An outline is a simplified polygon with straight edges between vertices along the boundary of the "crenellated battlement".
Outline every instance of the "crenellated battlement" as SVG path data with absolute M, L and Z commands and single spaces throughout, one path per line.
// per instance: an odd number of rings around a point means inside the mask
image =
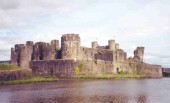
M 64 34 L 63 36 L 62 34 L 61 40 L 64 41 L 80 41 L 80 39 L 79 34 Z
M 27 41 L 26 44 L 28 46 L 33 46 L 34 44 L 34 42 L 32 41 Z

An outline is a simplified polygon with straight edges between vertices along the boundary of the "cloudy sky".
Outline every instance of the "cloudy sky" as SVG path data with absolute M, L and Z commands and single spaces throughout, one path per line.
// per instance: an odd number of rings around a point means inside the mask
M 0 0 L 0 60 L 10 60 L 10 48 L 17 44 L 25 43 L 26 41 L 31 40 L 35 42 L 40 41 L 50 42 L 50 40 L 55 39 L 60 39 L 62 34 L 71 33 L 76 33 L 80 34 L 81 38 L 81 45 L 85 46 L 90 47 L 92 41 L 97 40 L 100 45 L 107 45 L 108 39 L 114 39 L 120 44 L 120 48 L 124 49 L 128 54 L 128 56 L 133 56 L 134 49 L 138 46 L 145 46 L 145 53 L 144 60 L 149 63 L 153 63 L 160 64 L 164 67 L 170 67 L 170 0 Z

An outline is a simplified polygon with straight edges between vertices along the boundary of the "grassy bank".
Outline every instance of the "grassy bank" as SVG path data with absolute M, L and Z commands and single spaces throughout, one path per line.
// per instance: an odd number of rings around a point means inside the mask
M 1 81 L 0 84 L 19 84 L 28 83 L 41 82 L 47 82 L 58 81 L 59 79 L 55 77 L 33 77 L 29 79 L 12 80 L 10 81 Z
M 72 78 L 69 79 L 79 80 L 83 80 L 96 79 L 136 79 L 149 78 L 149 77 L 144 75 L 128 74 L 119 74 L 115 75 L 109 74 L 111 75 L 79 75 L 75 76 Z M 28 83 L 43 82 L 49 82 L 61 80 L 66 80 L 64 79 L 59 79 L 55 77 L 33 77 L 29 79 L 28 79 L 10 80 L 12 81 L 0 81 L 0 84 L 19 84 Z
M 0 70 L 15 70 L 20 69 L 20 67 L 15 65 L 7 64 L 0 64 Z
M 118 74 L 114 75 L 110 74 L 111 75 L 78 75 L 73 77 L 73 79 L 127 79 L 131 78 L 135 79 L 146 78 L 150 78 L 147 76 L 143 75 L 129 74 Z

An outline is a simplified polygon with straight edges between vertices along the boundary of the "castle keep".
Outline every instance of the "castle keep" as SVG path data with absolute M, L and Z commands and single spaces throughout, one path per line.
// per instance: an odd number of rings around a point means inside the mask
M 116 40 L 108 40 L 108 45 L 104 46 L 102 46 L 98 45 L 97 41 L 93 41 L 92 43 L 92 47 L 90 48 L 81 46 L 81 42 L 80 38 L 78 34 L 66 34 L 61 36 L 61 44 L 60 46 L 59 40 L 52 40 L 51 43 L 39 42 L 38 42 L 34 44 L 33 41 L 27 41 L 26 44 L 16 44 L 14 48 L 11 48 L 11 63 L 20 66 L 24 68 L 31 68 L 34 75 L 44 75 L 62 77 L 72 77 L 75 75 L 100 75 L 111 74 L 126 73 L 141 74 L 146 75 L 152 77 L 162 77 L 162 70 L 160 65 L 154 65 L 148 64 L 143 62 L 144 51 L 144 47 L 137 47 L 135 51 L 134 52 L 134 56 L 129 58 L 127 58 L 127 53 L 123 50 L 119 48 L 119 44 L 114 41 Z

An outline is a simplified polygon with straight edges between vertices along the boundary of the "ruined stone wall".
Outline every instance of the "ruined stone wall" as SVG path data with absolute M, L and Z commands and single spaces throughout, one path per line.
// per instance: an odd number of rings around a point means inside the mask
M 41 61 L 31 61 L 30 64 L 30 68 L 32 68 L 33 75 L 38 75 L 53 76 L 62 77 L 66 78 L 69 77 L 73 77 L 74 75 L 74 67 L 75 63 L 74 60 L 53 60 L 45 61 L 47 60 L 43 60 Z
M 79 60 L 81 61 L 76 61 L 76 66 L 80 69 L 80 73 L 78 74 L 83 75 L 99 75 L 112 74 L 114 73 L 113 66 L 112 62 L 108 61 L 100 60 Z
M 125 61 L 127 62 L 123 62 L 115 63 L 114 66 L 114 71 L 115 69 L 117 73 L 128 73 L 135 74 L 146 75 L 146 76 L 155 78 L 156 77 L 162 77 L 162 69 L 160 65 L 153 65 L 141 62 L 135 62 Z
M 134 50 L 134 55 L 133 60 L 143 62 L 144 51 L 144 47 L 137 47 L 135 51 Z
M 97 49 L 109 49 L 109 46 L 107 45 L 105 46 L 98 46 Z
M 114 69 L 117 74 L 122 73 L 126 73 L 137 74 L 137 66 L 140 64 L 138 62 L 124 61 L 122 62 L 114 63 Z
M 85 47 L 81 47 L 80 50 L 80 57 L 79 55 L 80 59 L 78 60 L 94 60 L 94 53 L 95 55 L 97 51 L 96 50 L 96 49 L 89 48 Z
M 108 45 L 104 46 L 102 46 L 98 45 L 97 41 L 93 41 L 92 44 L 92 48 L 95 49 L 109 49 L 109 46 Z
M 97 59 L 102 60 L 109 61 L 113 62 L 114 60 L 114 55 L 113 51 L 106 49 L 97 49 L 99 48 L 95 49 L 85 47 L 81 47 L 80 49 L 81 51 L 81 55 L 80 56 L 81 60 L 96 60 Z
M 141 63 L 137 65 L 137 73 L 140 74 L 144 74 L 151 77 L 163 77 L 162 71 L 163 73 L 162 68 L 160 65 L 153 65 L 145 63 Z
M 39 61 L 31 61 L 30 64 L 30 68 L 32 68 L 33 75 L 37 75 L 54 76 L 67 78 L 72 77 L 76 75 L 75 70 L 77 67 L 79 70 L 78 75 L 95 75 L 112 74 L 113 72 L 113 66 L 112 62 L 107 62 L 103 60 L 95 60 L 97 61 L 91 60 L 79 60 L 75 61 L 70 59 L 68 60 L 59 60 Z
M 121 49 L 118 49 L 114 52 L 115 56 L 114 54 L 115 58 L 115 61 L 113 62 L 123 62 L 127 60 L 127 53 L 125 52 Z
M 93 56 L 96 56 L 93 58 L 101 60 L 109 61 L 113 62 L 114 60 L 114 53 L 115 52 L 104 49 L 97 49 L 97 53 Z
M 26 79 L 31 78 L 32 74 L 32 73 L 31 69 L 26 69 L 22 68 L 24 69 L 12 70 L 6 70 L 0 71 L 0 81 L 6 81 L 20 79 Z
M 62 59 L 76 59 L 74 60 L 79 59 L 80 49 L 80 38 L 78 34 L 66 34 L 62 36 L 61 39 L 61 51 Z

